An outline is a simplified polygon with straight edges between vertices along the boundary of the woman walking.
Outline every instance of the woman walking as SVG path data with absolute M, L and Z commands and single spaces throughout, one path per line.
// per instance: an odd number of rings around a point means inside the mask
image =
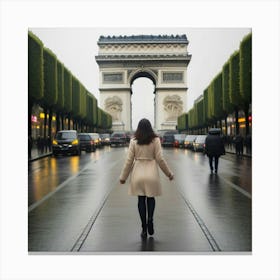
M 173 180 L 174 176 L 167 164 L 162 155 L 161 145 L 159 137 L 155 134 L 151 126 L 151 123 L 146 119 L 142 119 L 139 123 L 133 139 L 131 139 L 128 151 L 127 158 L 120 176 L 120 183 L 123 185 L 131 172 L 131 176 L 128 194 L 138 196 L 138 208 L 142 225 L 142 229 L 141 238 L 147 238 L 147 230 L 150 235 L 154 235 L 153 217 L 155 206 L 155 196 L 160 196 L 162 193 L 158 169 L 157 165 L 159 165 L 161 169 L 170 180 Z

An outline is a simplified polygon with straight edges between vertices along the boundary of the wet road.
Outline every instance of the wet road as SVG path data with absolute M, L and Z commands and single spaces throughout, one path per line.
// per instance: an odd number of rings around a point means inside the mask
M 53 158 L 45 158 L 29 164 L 29 219 L 29 252 L 136 252 L 144 251 L 154 252 L 211 252 L 215 251 L 232 252 L 251 252 L 251 159 L 246 158 L 238 159 L 233 155 L 226 155 L 219 160 L 219 175 L 209 173 L 208 160 L 203 154 L 179 149 L 164 149 L 164 155 L 175 174 L 175 181 L 170 183 L 162 174 L 163 196 L 156 199 L 155 226 L 156 232 L 154 236 L 144 241 L 139 238 L 140 223 L 137 211 L 137 198 L 127 196 L 127 185 L 120 186 L 118 182 L 119 174 L 125 159 L 126 148 L 114 148 L 106 147 L 89 154 L 83 153 L 81 157 L 72 156 Z

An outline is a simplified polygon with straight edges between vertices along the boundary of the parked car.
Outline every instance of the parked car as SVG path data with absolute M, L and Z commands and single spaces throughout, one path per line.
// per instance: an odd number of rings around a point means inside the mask
M 174 136 L 175 140 L 174 143 L 174 147 L 180 148 L 184 147 L 184 143 L 186 136 L 186 134 L 175 134 Z
M 123 146 L 127 144 L 127 136 L 125 132 L 115 132 L 113 133 L 112 134 L 110 139 L 110 143 L 111 147 L 113 145 L 121 145 Z
M 130 143 L 130 140 L 134 137 L 135 131 L 128 131 L 130 132 L 126 132 L 127 139 L 126 137 L 127 140 L 127 143 Z
M 80 142 L 78 136 L 78 134 L 76 130 L 61 130 L 63 131 L 58 131 L 54 139 L 53 138 L 52 147 L 53 155 L 55 156 L 59 154 L 73 154 L 80 155 L 81 153 Z
M 93 139 L 91 137 L 89 133 L 79 133 L 78 136 L 80 143 L 80 147 L 82 151 L 91 152 L 96 150 L 95 144 Z
M 89 134 L 94 141 L 95 145 L 96 148 L 100 148 L 102 146 L 101 143 L 101 138 L 99 134 L 97 133 L 89 133 Z
M 197 136 L 198 135 L 187 135 L 184 142 L 184 147 L 188 149 L 193 149 L 193 143 L 195 140 Z
M 175 139 L 173 134 L 164 134 L 162 138 L 162 143 L 161 143 L 163 147 L 173 147 L 174 145 Z
M 101 144 L 104 145 L 110 145 L 110 134 L 100 134 L 101 140 Z
M 207 136 L 208 135 L 198 135 L 195 140 L 193 144 L 193 149 L 196 153 L 196 151 L 200 151 L 205 152 L 205 140 Z

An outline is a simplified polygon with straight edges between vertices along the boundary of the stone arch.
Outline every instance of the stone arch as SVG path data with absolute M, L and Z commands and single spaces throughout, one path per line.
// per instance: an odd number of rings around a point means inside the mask
M 158 78 L 156 73 L 155 72 L 149 69 L 138 69 L 129 74 L 128 81 L 131 88 L 131 86 L 136 79 L 142 77 L 149 78 L 154 83 L 155 87 L 157 86 L 157 82 Z
M 98 42 L 99 50 L 98 54 L 95 58 L 99 68 L 99 80 L 100 106 L 113 116 L 113 130 L 131 130 L 132 120 L 131 114 L 132 108 L 131 104 L 132 84 L 136 79 L 142 77 L 149 78 L 154 83 L 155 87 L 154 93 L 155 123 L 156 130 L 171 129 L 175 129 L 177 124 L 177 116 L 186 110 L 187 106 L 186 102 L 187 86 L 187 68 L 192 56 L 187 52 L 188 41 L 186 35 L 133 35 L 131 36 L 100 36 Z

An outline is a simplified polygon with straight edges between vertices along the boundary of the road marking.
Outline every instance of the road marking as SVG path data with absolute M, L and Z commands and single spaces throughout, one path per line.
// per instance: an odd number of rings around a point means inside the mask
M 52 196 L 57 192 L 60 190 L 71 181 L 75 179 L 77 177 L 88 168 L 89 165 L 98 162 L 95 160 L 94 162 L 90 161 L 87 165 L 76 174 L 72 176 L 56 187 L 56 189 L 46 195 L 40 200 L 34 203 L 28 207 L 28 213 L 35 209 L 36 208 Z
M 79 252 L 84 243 L 88 236 L 96 220 L 104 206 L 112 190 L 112 187 L 107 193 L 104 198 L 97 210 L 91 217 L 88 223 L 85 227 L 84 229 L 75 243 L 71 250 L 71 252 Z
M 180 190 L 180 188 L 177 188 L 187 206 L 193 215 L 198 224 L 208 241 L 213 251 L 221 251 L 221 250 L 218 244 L 203 221 L 192 205 L 184 196 Z
M 218 177 L 223 180 L 226 183 L 230 185 L 230 186 L 244 195 L 249 198 L 252 199 L 252 195 L 246 191 L 242 189 L 242 188 L 226 179 L 220 176 Z

